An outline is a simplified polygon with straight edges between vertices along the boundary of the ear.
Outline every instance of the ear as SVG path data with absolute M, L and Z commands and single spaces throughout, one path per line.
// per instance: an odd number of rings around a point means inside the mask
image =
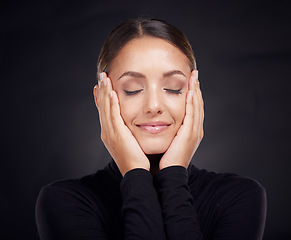
M 93 89 L 94 101 L 95 99 L 95 104 L 98 110 L 99 110 L 99 106 L 98 102 L 99 96 L 99 86 L 97 85 L 95 85 Z

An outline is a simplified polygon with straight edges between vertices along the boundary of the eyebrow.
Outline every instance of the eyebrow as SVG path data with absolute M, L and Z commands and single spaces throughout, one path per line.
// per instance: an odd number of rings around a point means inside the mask
M 171 77 L 171 76 L 176 74 L 181 75 L 185 77 L 187 76 L 181 71 L 179 70 L 173 70 L 168 72 L 167 72 L 163 74 L 163 77 Z
M 147 77 L 143 74 L 138 72 L 130 71 L 126 71 L 128 72 L 124 72 L 117 80 L 118 80 L 125 76 L 129 76 L 139 78 L 145 78 Z M 169 77 L 170 77 L 176 74 L 181 75 L 185 77 L 187 76 L 181 71 L 179 70 L 171 70 L 173 71 L 165 72 L 163 75 L 164 78 Z
M 125 72 L 116 80 L 118 80 L 125 76 L 129 76 L 139 78 L 146 78 L 146 76 L 141 73 L 137 72 L 129 71 Z

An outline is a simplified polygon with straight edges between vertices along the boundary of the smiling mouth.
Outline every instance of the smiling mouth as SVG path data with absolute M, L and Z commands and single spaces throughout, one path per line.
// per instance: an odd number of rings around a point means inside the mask
M 153 134 L 157 134 L 162 132 L 168 129 L 171 124 L 170 124 L 163 122 L 150 122 L 146 123 L 138 124 L 135 126 L 139 127 L 142 131 Z

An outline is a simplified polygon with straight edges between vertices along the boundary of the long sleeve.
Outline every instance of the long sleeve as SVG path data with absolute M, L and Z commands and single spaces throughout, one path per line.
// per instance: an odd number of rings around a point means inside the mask
M 233 174 L 222 174 L 208 173 L 205 171 L 197 171 L 192 177 L 189 184 L 188 172 L 185 168 L 177 166 L 162 169 L 154 178 L 154 183 L 157 190 L 162 211 L 167 240 L 178 240 L 176 239 L 191 240 L 203 239 L 212 240 L 260 240 L 263 236 L 266 213 L 266 195 L 265 190 L 259 183 L 252 179 L 240 177 Z
M 158 193 L 160 203 L 163 215 L 165 231 L 166 232 L 167 240 L 174 240 L 181 239 L 186 240 L 190 239 L 194 240 L 198 240 L 202 239 L 202 236 L 196 210 L 193 205 L 193 199 L 190 192 L 187 184 L 188 182 L 188 175 L 187 170 L 183 167 L 178 166 L 174 166 L 163 169 L 155 176 L 154 181 L 156 189 Z
M 38 232 L 40 240 L 55 240 L 62 239 L 79 240 L 83 239 L 88 240 L 136 240 L 140 239 L 153 240 L 161 240 L 165 239 L 163 224 L 162 215 L 156 191 L 153 185 L 153 178 L 149 171 L 141 169 L 134 169 L 126 174 L 122 179 L 117 172 L 110 171 L 110 176 L 104 171 L 98 172 L 93 178 L 89 177 L 85 177 L 82 181 L 76 180 L 69 180 L 57 182 L 43 187 L 39 195 L 36 206 L 36 219 Z
M 121 183 L 121 190 L 123 202 L 122 207 L 122 211 L 124 223 L 125 240 L 136 240 L 140 239 L 151 240 L 161 240 L 165 239 L 161 209 L 158 200 L 157 194 L 155 189 L 153 185 L 153 180 L 152 175 L 148 171 L 141 169 L 135 169 L 126 173 Z
M 39 240 L 56 240 L 60 239 L 81 240 L 136 240 L 140 239 L 155 240 L 203 240 L 262 240 L 266 215 L 266 196 L 265 189 L 255 180 L 238 176 L 234 174 L 218 174 L 197 169 L 192 164 L 188 170 L 180 166 L 168 167 L 158 172 L 153 178 L 149 171 L 142 169 L 135 169 L 128 172 L 123 179 L 117 167 L 113 161 L 103 170 L 99 170 L 96 174 L 86 176 L 81 179 L 59 181 L 43 187 L 39 195 L 36 206 L 36 220 Z

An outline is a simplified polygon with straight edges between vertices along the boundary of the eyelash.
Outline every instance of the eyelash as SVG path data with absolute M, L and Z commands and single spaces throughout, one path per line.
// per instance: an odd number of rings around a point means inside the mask
M 124 90 L 125 94 L 129 96 L 132 95 L 134 95 L 142 91 L 142 89 L 138 89 L 140 90 L 130 91 Z
M 181 89 L 176 89 L 178 90 L 164 88 L 163 90 L 164 90 L 172 94 L 182 94 Z M 140 90 L 130 91 L 124 90 L 125 94 L 129 96 L 134 95 L 142 91 L 142 89 L 138 89 Z
M 182 94 L 181 90 L 182 90 L 182 88 L 180 89 L 176 89 L 178 90 L 164 88 L 164 90 L 165 90 L 170 93 L 175 94 Z

